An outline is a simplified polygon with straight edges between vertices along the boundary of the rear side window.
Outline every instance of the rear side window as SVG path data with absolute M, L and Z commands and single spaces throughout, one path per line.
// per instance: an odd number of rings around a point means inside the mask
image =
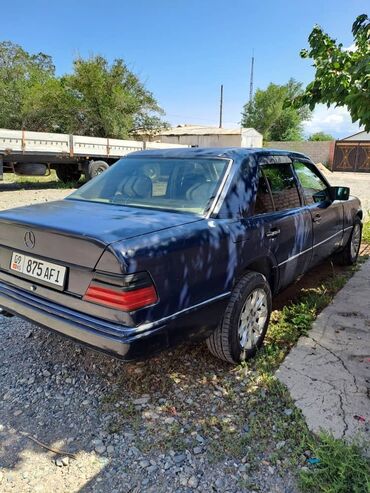
M 290 164 L 272 164 L 270 165 L 266 165 L 262 167 L 262 172 L 267 183 L 267 187 L 271 190 L 273 204 L 276 211 L 280 211 L 284 210 L 293 209 L 301 206 L 299 194 Z

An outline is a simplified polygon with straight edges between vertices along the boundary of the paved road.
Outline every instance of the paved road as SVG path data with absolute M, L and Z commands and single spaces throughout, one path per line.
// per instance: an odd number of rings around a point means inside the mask
M 327 177 L 329 181 L 332 185 L 338 186 L 340 185 L 349 186 L 351 190 L 351 194 L 359 197 L 362 203 L 363 209 L 366 214 L 370 216 L 370 173 L 337 172 L 332 173 L 328 172 Z
M 359 434 L 370 443 L 370 322 L 369 290 L 370 286 L 370 261 L 369 259 L 337 295 L 332 303 L 319 315 L 307 337 L 301 337 L 297 345 L 286 358 L 277 373 L 278 377 L 288 388 L 297 405 L 302 411 L 311 430 L 317 432 L 322 428 L 333 433 L 335 437 L 349 438 Z

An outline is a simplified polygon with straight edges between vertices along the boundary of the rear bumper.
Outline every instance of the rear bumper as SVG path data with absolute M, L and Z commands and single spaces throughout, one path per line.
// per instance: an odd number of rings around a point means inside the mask
M 161 325 L 157 326 L 129 327 L 87 315 L 39 297 L 22 289 L 0 282 L 0 307 L 7 311 L 46 328 L 55 331 L 101 351 L 107 352 L 121 359 L 130 360 L 141 358 L 168 346 L 167 326 Z

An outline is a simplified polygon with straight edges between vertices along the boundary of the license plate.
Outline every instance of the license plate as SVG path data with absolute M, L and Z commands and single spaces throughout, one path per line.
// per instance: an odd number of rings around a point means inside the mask
M 56 286 L 63 287 L 66 273 L 66 267 L 62 266 L 15 252 L 13 252 L 10 267 L 11 270 L 24 275 Z

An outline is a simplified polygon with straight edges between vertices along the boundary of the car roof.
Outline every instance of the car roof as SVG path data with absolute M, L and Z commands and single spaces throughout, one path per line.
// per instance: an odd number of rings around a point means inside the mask
M 252 148 L 230 147 L 190 147 L 188 148 L 178 148 L 156 149 L 138 151 L 130 153 L 127 157 L 145 157 L 168 158 L 213 158 L 238 159 L 244 159 L 250 156 L 285 156 L 301 158 L 308 158 L 303 154 L 287 150 L 264 148 Z

